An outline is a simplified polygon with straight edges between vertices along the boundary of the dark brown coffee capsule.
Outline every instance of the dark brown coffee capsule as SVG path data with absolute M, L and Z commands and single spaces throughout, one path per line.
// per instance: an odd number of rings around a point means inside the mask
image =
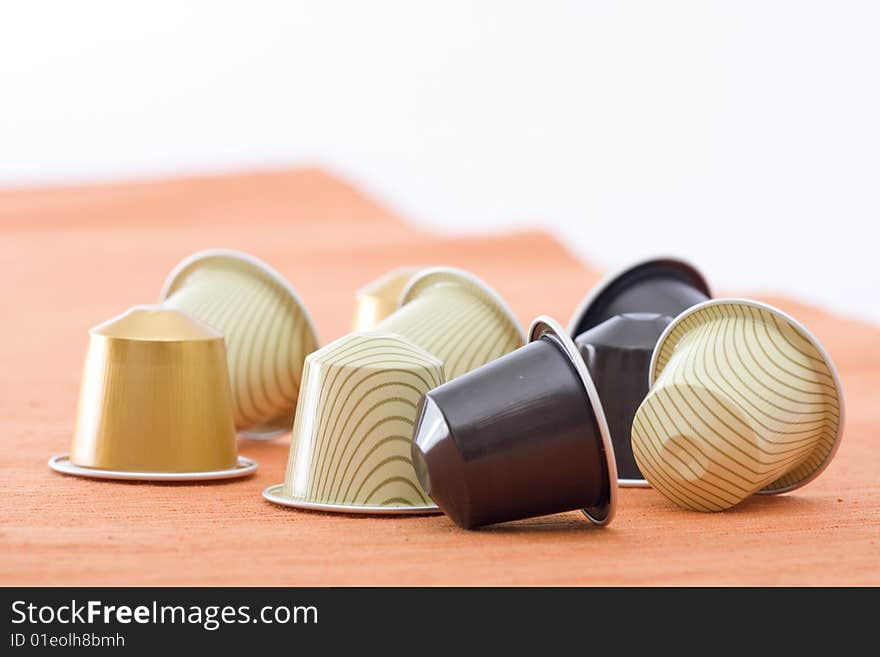
M 582 302 L 574 314 L 569 325 L 569 334 L 574 337 L 612 317 L 627 313 L 653 313 L 674 317 L 694 305 L 710 298 L 711 292 L 703 276 L 695 267 L 684 261 L 673 258 L 655 258 L 636 263 L 613 274 L 598 284 Z
M 420 484 L 436 503 L 459 526 L 467 528 L 579 509 L 596 525 L 609 524 L 615 512 L 617 491 L 614 455 L 604 414 L 592 380 L 572 341 L 554 319 L 539 316 L 532 325 L 528 344 L 471 372 L 429 391 L 422 399 L 411 455 Z
M 647 482 L 636 464 L 631 445 L 631 431 L 635 413 L 647 394 L 651 358 L 656 344 L 665 329 L 673 320 L 668 316 L 645 313 L 629 313 L 610 318 L 578 336 L 575 343 L 597 389 L 609 427 L 615 454 L 619 485 L 629 487 L 649 487 Z

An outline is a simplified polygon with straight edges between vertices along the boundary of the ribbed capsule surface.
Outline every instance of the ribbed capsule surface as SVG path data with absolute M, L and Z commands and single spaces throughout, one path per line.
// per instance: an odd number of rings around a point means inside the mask
M 441 360 L 447 380 L 453 379 L 522 346 L 525 340 L 521 329 L 503 302 L 481 282 L 466 273 L 448 269 L 425 270 L 412 281 L 406 291 L 399 309 L 376 327 L 377 331 L 400 334 Z
M 70 459 L 75 465 L 106 470 L 150 472 L 202 472 L 231 468 L 237 463 L 232 401 L 229 388 L 224 340 L 218 332 L 178 311 L 154 307 L 138 307 L 91 330 L 82 380 L 76 426 L 72 441 Z
M 233 398 L 235 424 L 238 430 L 270 434 L 288 430 L 293 420 L 305 357 L 317 348 L 317 338 L 307 311 L 288 284 L 274 271 L 251 256 L 226 251 L 197 254 L 184 261 L 170 277 L 163 294 L 163 306 L 183 310 L 221 332 L 226 338 L 229 372 Z

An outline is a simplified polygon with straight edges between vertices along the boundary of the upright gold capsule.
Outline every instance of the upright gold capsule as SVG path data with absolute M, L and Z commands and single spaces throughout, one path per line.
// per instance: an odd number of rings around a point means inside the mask
M 417 272 L 418 268 L 408 267 L 401 267 L 388 272 L 360 289 L 356 293 L 356 311 L 353 326 L 353 331 L 366 331 L 371 330 L 379 323 L 390 315 L 398 308 L 401 296 L 407 285 Z
M 232 405 L 223 334 L 180 311 L 153 306 L 136 307 L 90 330 L 75 429 L 69 455 L 54 456 L 50 464 L 54 469 L 69 474 L 116 479 L 208 479 L 241 476 L 254 471 L 256 463 L 237 457 Z

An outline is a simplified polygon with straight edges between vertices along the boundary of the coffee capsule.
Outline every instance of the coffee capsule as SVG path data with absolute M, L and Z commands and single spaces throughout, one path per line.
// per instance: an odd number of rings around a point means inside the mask
M 420 488 L 410 458 L 410 447 L 416 410 L 421 396 L 443 381 L 442 364 L 438 359 L 395 334 L 356 333 L 347 335 L 309 355 L 305 364 L 303 398 L 297 411 L 285 483 L 268 488 L 263 494 L 269 501 L 294 507 L 354 513 L 425 513 L 437 510 Z
M 430 268 L 423 270 L 410 281 L 401 298 L 399 309 L 376 327 L 378 332 L 399 334 L 443 361 L 445 375 L 449 381 L 524 344 L 524 336 L 517 320 L 502 299 L 482 281 L 467 272 L 452 268 Z
M 650 368 L 650 392 L 636 413 L 632 433 L 633 452 L 639 468 L 652 485 L 673 502 L 685 508 L 700 511 L 719 511 L 732 507 L 754 493 L 775 494 L 797 489 L 815 478 L 827 467 L 838 447 L 844 424 L 844 402 L 840 379 L 828 354 L 805 327 L 784 312 L 762 303 L 739 299 L 723 299 L 704 302 L 683 312 L 667 328 L 657 344 Z
M 517 348 L 524 340 L 517 322 L 500 298 L 480 280 L 460 270 L 441 268 L 421 271 L 408 285 L 395 312 L 377 326 L 375 332 L 352 334 L 310 355 L 303 378 L 302 402 L 296 411 L 286 481 L 263 492 L 271 502 L 304 508 L 346 512 L 383 513 L 414 513 L 437 512 L 437 508 L 423 495 L 412 469 L 409 450 L 421 395 L 439 384 Z
M 182 310 L 221 332 L 226 339 L 235 424 L 241 434 L 250 438 L 271 438 L 290 430 L 299 394 L 300 380 L 305 357 L 317 348 L 318 341 L 311 318 L 296 293 L 281 275 L 259 260 L 246 254 L 228 250 L 209 250 L 192 255 L 177 265 L 167 280 L 161 295 L 163 306 Z
M 709 298 L 711 294 L 708 285 L 700 272 L 690 264 L 678 259 L 665 257 L 648 259 L 629 266 L 609 276 L 599 283 L 582 302 L 574 314 L 569 325 L 569 334 L 574 338 L 589 329 L 615 316 L 630 313 L 651 313 L 675 317 L 686 309 Z
M 380 322 L 390 315 L 398 308 L 401 296 L 406 286 L 417 272 L 418 268 L 402 267 L 393 270 L 373 281 L 356 292 L 356 312 L 353 326 L 353 330 L 362 332 L 371 330 Z
M 59 472 L 97 478 L 157 480 L 196 480 L 238 477 L 253 473 L 257 463 L 236 455 L 236 441 L 224 339 L 221 333 L 179 311 L 155 306 L 141 306 L 91 329 L 82 381 L 76 426 L 69 455 L 54 456 L 49 465 Z
M 615 514 L 617 491 L 614 453 L 601 404 L 587 369 L 570 338 L 553 319 L 539 316 L 531 326 L 529 344 L 427 393 L 422 401 L 412 449 L 412 459 L 422 488 L 457 525 L 468 529 L 501 522 L 579 509 L 596 525 L 606 525 Z
M 614 448 L 619 485 L 626 487 L 648 487 L 647 482 L 639 470 L 633 456 L 631 444 L 631 428 L 636 411 L 648 392 L 648 373 L 653 352 L 658 339 L 673 318 L 667 316 L 644 313 L 629 313 L 613 317 L 579 335 L 574 341 L 585 363 L 598 392 L 609 428 Z

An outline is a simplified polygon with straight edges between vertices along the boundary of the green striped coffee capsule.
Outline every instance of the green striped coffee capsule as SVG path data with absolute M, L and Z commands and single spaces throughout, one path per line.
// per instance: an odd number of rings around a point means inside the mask
M 438 359 L 399 336 L 374 333 L 355 333 L 342 337 L 307 357 L 304 373 L 304 397 L 297 412 L 285 481 L 275 495 L 299 507 L 352 512 L 434 511 L 435 507 L 421 489 L 411 462 L 410 450 L 416 411 L 422 395 L 443 382 L 442 364 Z
M 776 494 L 799 488 L 818 476 L 830 462 L 839 445 L 844 423 L 844 400 L 839 376 L 827 352 L 807 329 L 789 315 L 764 303 L 739 299 L 717 299 L 698 304 L 679 315 L 662 335 L 653 354 L 650 372 L 651 390 L 636 414 L 632 430 L 633 453 L 640 469 L 652 486 L 678 505 L 696 511 L 718 511 L 730 508 L 755 493 Z
M 402 295 L 399 308 L 376 327 L 377 331 L 399 334 L 443 361 L 446 380 L 451 380 L 522 346 L 526 340 L 521 327 L 502 299 L 482 281 L 465 271 L 452 268 L 439 267 L 424 269 L 411 280 Z
M 317 348 L 318 340 L 311 318 L 295 291 L 278 272 L 251 255 L 229 250 L 208 250 L 191 255 L 176 266 L 167 279 L 161 295 L 163 307 L 181 310 L 216 329 L 225 336 L 236 429 L 244 435 L 253 438 L 270 438 L 288 431 L 293 421 L 305 357 Z
M 403 292 L 398 309 L 371 332 L 350 334 L 308 356 L 302 380 L 302 399 L 296 411 L 285 483 L 267 488 L 263 496 L 273 503 L 300 508 L 356 513 L 400 514 L 439 511 L 421 489 L 412 464 L 410 448 L 421 399 L 429 390 L 522 346 L 524 339 L 523 331 L 502 300 L 483 282 L 464 271 L 435 267 L 418 273 Z

